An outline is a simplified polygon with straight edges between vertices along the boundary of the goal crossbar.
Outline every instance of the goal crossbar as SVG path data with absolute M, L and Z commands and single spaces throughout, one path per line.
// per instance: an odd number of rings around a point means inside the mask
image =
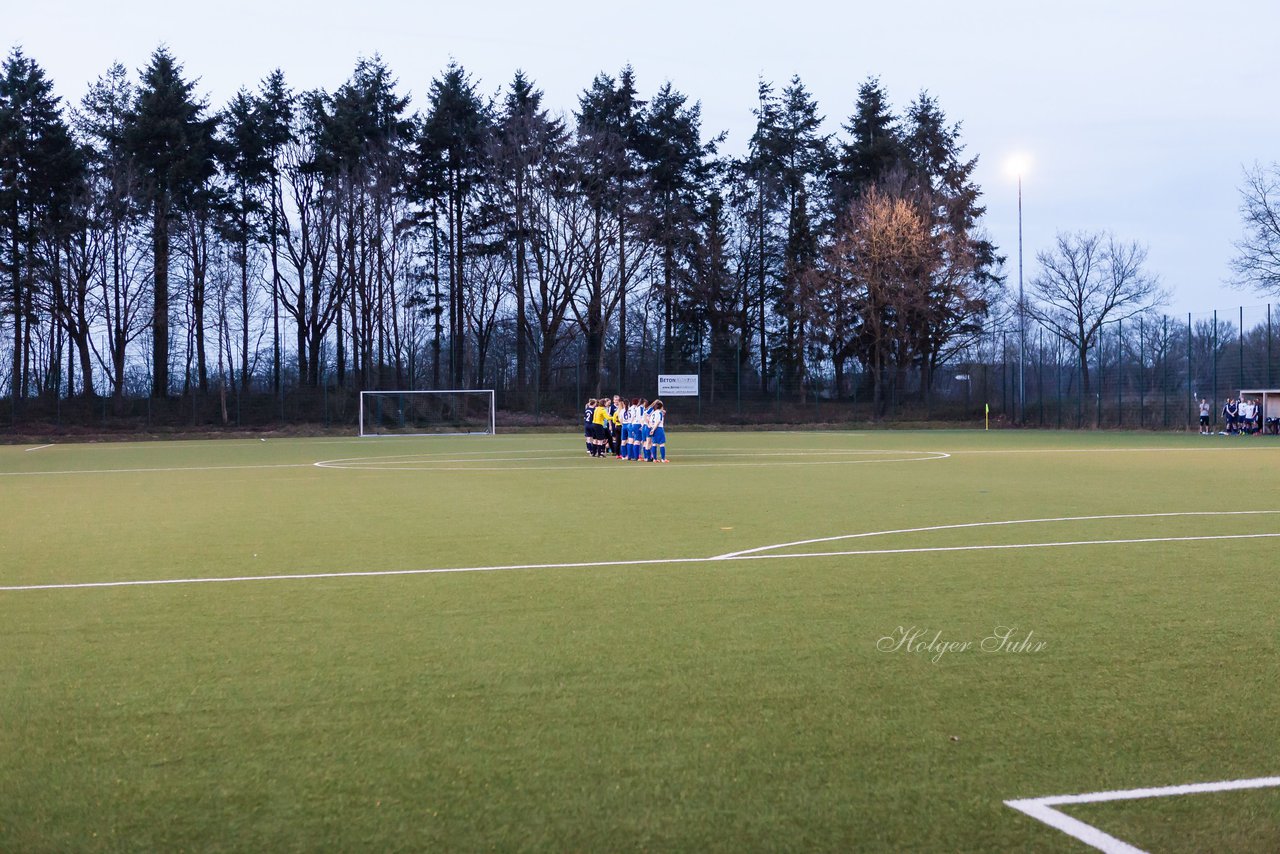
M 493 435 L 496 431 L 496 412 L 494 391 L 490 389 L 448 390 L 414 391 L 405 390 L 365 391 L 360 392 L 359 433 L 361 437 L 394 436 Z

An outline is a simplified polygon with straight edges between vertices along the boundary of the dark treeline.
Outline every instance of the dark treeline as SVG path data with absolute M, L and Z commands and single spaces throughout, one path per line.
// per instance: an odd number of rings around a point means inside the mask
M 880 403 L 911 374 L 926 393 L 937 369 L 987 330 L 1004 291 L 996 249 L 980 231 L 980 194 L 956 124 L 926 92 L 897 113 L 876 78 L 860 86 L 841 134 L 825 135 L 819 106 L 798 77 L 779 87 L 759 81 L 755 128 L 743 157 L 727 157 L 701 123 L 700 105 L 668 83 L 642 98 L 631 68 L 592 79 L 569 117 L 550 112 L 536 83 L 521 72 L 491 96 L 457 63 L 431 81 L 418 113 L 380 57 L 361 61 L 336 91 L 294 91 L 280 70 L 217 109 L 199 97 L 193 77 L 162 47 L 134 77 L 119 63 L 104 71 L 77 105 L 63 104 L 38 62 L 14 48 L 0 72 L 0 389 L 15 407 L 31 397 L 167 396 L 229 388 L 262 391 L 327 386 L 355 389 L 503 387 L 516 402 L 573 382 L 590 392 L 651 385 L 654 371 L 703 370 L 766 394 L 781 387 L 802 400 L 820 375 L 834 397 L 860 393 Z

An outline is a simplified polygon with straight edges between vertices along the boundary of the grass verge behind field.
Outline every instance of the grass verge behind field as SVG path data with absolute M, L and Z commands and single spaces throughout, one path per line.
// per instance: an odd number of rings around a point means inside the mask
M 0 593 L 0 850 L 243 849 L 945 849 L 1079 850 L 1075 842 L 1002 806 L 1006 798 L 1272 775 L 1280 765 L 1273 714 L 1279 676 L 1274 541 L 1258 539 L 511 571 L 496 573 Z M 0 476 L 5 559 L 1 583 L 692 557 L 839 534 L 1010 519 L 1201 510 L 1273 509 L 1279 446 L 1196 437 L 838 433 L 680 436 L 668 466 L 586 461 L 564 437 L 394 443 L 222 443 L 0 451 L 0 472 L 182 467 L 184 471 Z M 1111 520 L 943 531 L 825 544 L 841 549 L 1280 532 L 1277 516 Z M 1210 796 L 1257 804 L 1210 816 L 1152 802 L 1091 805 L 1074 814 L 1138 845 L 1181 839 L 1180 820 L 1235 850 L 1274 850 L 1277 823 L 1262 792 Z M 484 471 L 314 469 L 315 459 L 432 453 L 438 458 L 551 456 L 551 468 Z M 1045 641 L 1041 652 L 928 654 L 877 650 L 877 640 L 913 625 L 954 640 L 979 641 L 1006 625 Z M 945 450 L 947 460 L 876 464 L 771 453 L 855 450 Z M 1258 485 L 1259 492 L 1212 490 L 1225 478 Z

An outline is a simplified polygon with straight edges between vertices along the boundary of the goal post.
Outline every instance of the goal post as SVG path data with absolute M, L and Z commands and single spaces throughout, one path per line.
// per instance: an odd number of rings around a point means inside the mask
M 494 435 L 496 423 L 494 390 L 393 391 L 361 391 L 360 396 L 359 436 L 386 436 Z

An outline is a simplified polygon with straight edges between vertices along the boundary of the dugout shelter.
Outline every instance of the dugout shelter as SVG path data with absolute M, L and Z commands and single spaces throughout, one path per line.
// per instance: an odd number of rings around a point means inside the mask
M 1280 388 L 1271 388 L 1269 389 L 1241 389 L 1239 393 L 1239 399 L 1252 398 L 1260 401 L 1260 410 L 1259 427 L 1264 429 L 1280 420 Z

